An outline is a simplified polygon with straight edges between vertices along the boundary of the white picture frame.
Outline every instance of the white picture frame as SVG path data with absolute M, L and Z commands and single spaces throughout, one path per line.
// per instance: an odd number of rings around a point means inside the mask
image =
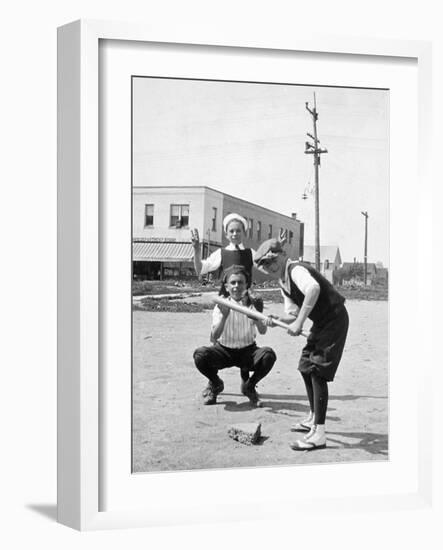
M 143 526 L 238 518 L 238 510 L 221 514 L 217 507 L 186 507 L 183 502 L 141 507 L 129 506 L 126 501 L 110 510 L 102 510 L 100 505 L 101 461 L 100 427 L 102 410 L 100 406 L 102 368 L 99 345 L 101 325 L 100 306 L 100 263 L 101 259 L 99 214 L 105 206 L 101 205 L 99 167 L 100 152 L 99 131 L 99 45 L 102 40 L 126 41 L 129 45 L 142 42 L 225 47 L 246 52 L 250 49 L 289 52 L 308 52 L 314 55 L 388 57 L 393 61 L 409 58 L 417 62 L 419 183 L 427 180 L 431 113 L 430 87 L 431 75 L 431 46 L 425 42 L 370 40 L 344 37 L 286 36 L 271 38 L 256 36 L 250 30 L 239 38 L 225 29 L 218 36 L 167 30 L 117 22 L 78 21 L 60 28 L 58 35 L 58 221 L 58 278 L 59 282 L 58 329 L 58 522 L 80 530 Z M 380 496 L 376 494 L 336 495 L 327 490 L 309 498 L 288 495 L 284 497 L 285 511 L 298 510 L 309 500 L 315 504 L 316 510 L 326 509 L 332 505 L 338 510 L 369 510 L 430 507 L 432 492 L 432 459 L 431 424 L 425 420 L 425 399 L 424 386 L 432 377 L 432 361 L 422 361 L 423 381 L 416 386 L 418 404 L 417 429 L 417 469 L 409 487 Z M 168 492 L 175 485 L 186 491 L 190 486 L 176 478 L 153 476 L 147 481 L 152 485 L 151 500 L 163 502 L 160 496 L 164 486 Z M 424 242 L 433 231 L 424 213 L 433 199 L 430 194 L 419 199 L 420 241 Z M 429 315 L 430 290 L 413 301 L 422 318 Z M 259 519 L 266 495 L 259 502 L 251 504 L 241 519 Z M 417 268 L 416 283 L 423 277 L 423 269 Z M 280 473 L 280 481 L 291 471 L 290 467 Z M 213 472 L 200 472 L 201 477 L 214 476 Z M 276 480 L 269 479 L 265 487 L 271 487 Z M 236 477 L 236 472 L 228 472 L 225 476 Z M 272 500 L 280 498 L 276 492 Z

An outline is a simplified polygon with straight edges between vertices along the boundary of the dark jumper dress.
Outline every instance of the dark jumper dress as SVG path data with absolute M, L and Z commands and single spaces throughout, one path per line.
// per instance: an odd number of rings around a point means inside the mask
M 253 257 L 251 248 L 230 250 L 224 248 L 221 251 L 221 270 L 223 274 L 227 269 L 233 265 L 240 265 L 244 267 L 249 277 L 248 288 L 252 282 Z M 252 304 L 254 305 L 255 309 L 261 313 L 263 312 L 264 307 L 262 298 L 257 296 L 248 289 L 248 294 Z M 219 293 L 226 296 L 224 286 L 222 285 Z
M 321 377 L 328 381 L 333 380 L 341 358 L 346 340 L 349 323 L 348 314 L 344 304 L 345 300 L 327 279 L 311 266 L 302 262 L 293 262 L 289 267 L 286 275 L 289 280 L 289 292 L 286 284 L 286 289 L 284 284 L 280 283 L 283 293 L 293 301 L 297 306 L 301 308 L 305 296 L 293 281 L 291 275 L 293 269 L 297 266 L 303 266 L 317 282 L 320 287 L 320 293 L 316 303 L 308 316 L 313 322 L 310 334 L 299 361 L 298 369 L 303 373 L 315 372 Z

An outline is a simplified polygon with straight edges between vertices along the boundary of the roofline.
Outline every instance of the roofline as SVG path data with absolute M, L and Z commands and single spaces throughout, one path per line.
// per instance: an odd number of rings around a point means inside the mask
M 192 244 L 190 240 L 186 241 L 164 240 L 156 240 L 159 238 L 151 237 L 132 237 L 132 242 L 135 243 L 140 243 L 161 244 Z M 210 241 L 213 242 L 215 241 Z
M 256 206 L 273 214 L 277 214 L 286 218 L 292 221 L 300 223 L 305 223 L 300 220 L 292 218 L 292 217 L 270 209 L 268 208 L 241 198 L 207 186 L 133 186 L 133 189 L 159 189 L 163 188 L 172 189 L 202 189 L 209 190 L 234 199 L 239 200 L 252 206 Z

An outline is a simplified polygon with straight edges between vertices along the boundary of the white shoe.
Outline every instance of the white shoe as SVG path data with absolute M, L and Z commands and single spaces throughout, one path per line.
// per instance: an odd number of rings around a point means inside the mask
M 313 426 L 314 426 L 314 416 L 312 413 L 309 415 L 304 419 L 298 423 L 297 423 L 290 428 L 291 431 L 300 432 L 309 432 L 311 431 Z
M 314 424 L 312 424 L 308 433 L 304 435 L 302 439 L 305 440 L 306 440 L 313 436 L 316 431 L 316 425 Z
M 324 428 L 319 430 L 315 424 L 310 432 L 301 440 L 297 440 L 289 446 L 294 450 L 311 450 L 325 448 L 326 446 L 326 436 L 324 432 Z

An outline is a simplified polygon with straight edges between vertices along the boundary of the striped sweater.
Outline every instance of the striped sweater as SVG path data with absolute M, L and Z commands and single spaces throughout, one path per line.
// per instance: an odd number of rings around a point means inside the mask
M 238 349 L 243 348 L 252 344 L 255 342 L 256 332 L 256 328 L 253 320 L 241 313 L 231 309 L 230 312 L 226 320 L 223 332 L 217 341 L 222 345 L 229 348 Z M 212 319 L 212 326 L 218 324 L 222 317 L 220 309 L 216 306 L 214 307 Z M 249 309 L 254 309 L 252 305 Z

